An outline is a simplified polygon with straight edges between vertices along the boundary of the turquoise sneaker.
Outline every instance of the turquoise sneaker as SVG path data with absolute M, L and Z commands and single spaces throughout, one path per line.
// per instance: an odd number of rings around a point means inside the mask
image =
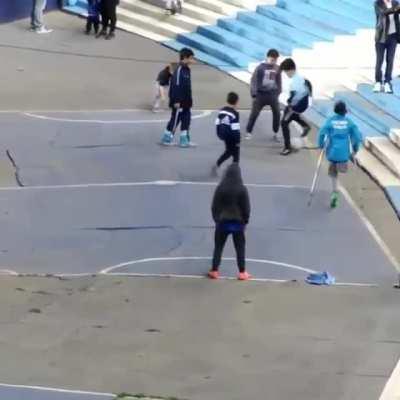
M 183 131 L 180 136 L 179 146 L 182 148 L 185 148 L 190 147 L 190 143 L 189 138 L 187 133 L 183 133 Z
M 332 192 L 331 199 L 330 207 L 333 209 L 337 207 L 338 205 L 339 200 L 339 196 L 338 192 L 334 191 L 336 192 Z
M 171 145 L 173 141 L 173 136 L 171 132 L 166 131 L 163 136 L 161 140 L 161 143 L 164 145 Z

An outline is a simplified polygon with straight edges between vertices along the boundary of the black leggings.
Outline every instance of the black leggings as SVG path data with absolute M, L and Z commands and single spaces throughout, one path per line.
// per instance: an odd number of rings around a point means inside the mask
M 286 108 L 283 116 L 281 126 L 282 124 L 282 131 L 284 139 L 284 145 L 286 149 L 291 149 L 291 145 L 290 130 L 289 126 L 292 121 L 296 121 L 298 123 L 304 128 L 309 128 L 310 126 L 302 117 L 302 115 L 298 113 L 292 111 L 288 108 Z
M 226 147 L 225 151 L 220 157 L 217 161 L 217 165 L 219 168 L 222 164 L 222 163 L 229 159 L 231 157 L 233 157 L 233 162 L 238 163 L 240 159 L 240 142 L 236 139 L 234 139 L 224 140 L 225 144 L 225 148 Z
M 275 134 L 278 133 L 280 124 L 280 111 L 279 98 L 277 95 L 265 94 L 258 94 L 256 98 L 254 99 L 250 116 L 248 121 L 247 130 L 248 133 L 252 133 L 255 123 L 258 118 L 260 113 L 265 106 L 270 106 L 272 111 L 273 119 L 273 130 Z
M 212 270 L 214 271 L 218 271 L 221 261 L 222 253 L 227 239 L 230 234 L 232 234 L 234 246 L 236 251 L 236 255 L 239 272 L 245 272 L 245 235 L 244 231 L 232 232 L 232 233 L 225 231 L 218 226 L 217 225 L 215 232 L 215 245 L 213 257 Z

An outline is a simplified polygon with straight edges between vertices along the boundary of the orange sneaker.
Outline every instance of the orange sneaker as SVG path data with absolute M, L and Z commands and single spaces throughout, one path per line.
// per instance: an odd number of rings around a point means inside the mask
M 210 270 L 208 273 L 208 277 L 211 279 L 218 279 L 219 277 L 219 272 L 214 270 Z
M 238 280 L 245 281 L 251 279 L 251 275 L 246 271 L 245 272 L 239 273 L 238 276 Z

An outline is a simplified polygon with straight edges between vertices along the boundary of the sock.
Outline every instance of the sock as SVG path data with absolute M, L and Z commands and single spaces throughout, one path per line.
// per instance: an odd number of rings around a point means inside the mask
M 331 177 L 332 181 L 332 188 L 333 192 L 338 192 L 338 178 L 336 177 Z

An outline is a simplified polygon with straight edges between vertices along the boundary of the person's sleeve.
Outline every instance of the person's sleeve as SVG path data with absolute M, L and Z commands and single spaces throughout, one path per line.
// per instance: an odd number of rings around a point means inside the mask
M 320 130 L 319 132 L 318 139 L 318 147 L 321 149 L 323 149 L 329 133 L 330 127 L 330 120 L 327 120 Z
M 218 223 L 219 221 L 220 209 L 220 198 L 219 189 L 217 188 L 215 192 L 213 197 L 211 210 L 212 212 L 212 217 L 215 223 Z
M 250 91 L 251 97 L 256 97 L 257 93 L 258 83 L 258 73 L 259 67 L 257 67 L 253 73 L 251 78 L 250 87 Z
M 277 71 L 276 82 L 278 90 L 278 93 L 281 94 L 282 92 L 282 73 L 279 69 L 278 73 Z
M 358 152 L 362 144 L 362 136 L 357 125 L 356 124 L 352 122 L 350 128 L 350 135 L 353 152 L 356 153 Z
M 250 217 L 251 209 L 250 201 L 248 191 L 246 187 L 244 187 L 240 199 L 240 203 L 239 205 L 244 223 L 247 225 L 249 221 Z
M 235 116 L 237 117 L 231 119 L 230 127 L 233 137 L 241 139 L 240 138 L 240 126 L 239 115 Z

